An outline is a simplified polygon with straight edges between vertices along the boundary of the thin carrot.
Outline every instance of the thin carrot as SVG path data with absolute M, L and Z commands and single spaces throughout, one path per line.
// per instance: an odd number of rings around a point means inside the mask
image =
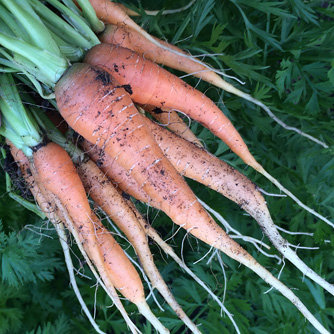
M 143 117 L 134 107 L 133 103 L 124 88 L 120 87 L 110 75 L 103 71 L 84 64 L 75 64 L 57 84 L 55 91 L 57 101 L 60 112 L 72 128 L 88 140 L 102 148 L 125 169 L 129 172 L 144 191 L 159 204 L 161 209 L 176 223 L 204 242 L 222 251 L 232 258 L 245 265 L 258 274 L 263 280 L 277 289 L 294 304 L 317 329 L 324 333 L 328 332 L 289 289 L 264 268 L 248 253 L 225 233 L 205 211 L 189 187 L 162 153 L 144 122 Z
M 78 165 L 78 172 L 87 192 L 97 205 L 99 205 L 104 211 L 122 231 L 126 236 L 134 248 L 139 258 L 140 262 L 154 287 L 157 289 L 183 322 L 190 328 L 193 333 L 201 333 L 193 322 L 189 318 L 175 299 L 172 294 L 155 265 L 149 247 L 145 232 L 138 221 L 140 215 L 135 208 L 130 208 L 128 204 L 100 169 L 89 159 Z
M 38 183 L 45 187 L 48 191 L 59 199 L 75 224 L 75 229 L 79 236 L 85 250 L 96 266 L 103 280 L 109 282 L 119 290 L 125 297 L 136 305 L 141 313 L 145 316 L 160 333 L 170 333 L 159 321 L 150 310 L 145 300 L 144 289 L 139 276 L 133 266 L 111 234 L 106 230 L 93 213 L 89 205 L 85 190 L 70 158 L 64 149 L 55 143 L 50 143 L 35 150 L 33 157 L 33 162 L 32 169 L 35 169 Z
M 137 103 L 154 105 L 158 107 L 165 107 L 178 110 L 186 114 L 206 127 L 214 134 L 225 142 L 230 148 L 235 153 L 247 164 L 263 175 L 296 202 L 300 206 L 328 224 L 334 227 L 333 223 L 301 202 L 298 198 L 285 188 L 258 163 L 249 150 L 239 133 L 228 119 L 216 105 L 206 96 L 156 64 L 145 59 L 131 50 L 109 44 L 100 44 L 93 47 L 86 55 L 84 61 L 107 71 L 118 80 L 120 84 L 125 85 L 131 94 L 132 99 Z
M 73 266 L 69 250 L 69 246 L 67 243 L 67 237 L 65 232 L 63 223 L 64 219 L 61 215 L 60 209 L 56 207 L 55 203 L 51 203 L 49 197 L 48 200 L 44 197 L 46 190 L 41 191 L 34 178 L 31 172 L 28 158 L 24 154 L 22 151 L 17 149 L 8 139 L 6 142 L 16 163 L 20 169 L 23 177 L 28 187 L 40 209 L 51 222 L 55 228 L 58 234 L 60 242 L 63 248 L 66 264 L 68 269 L 72 287 L 83 310 L 97 333 L 102 334 L 106 334 L 101 331 L 89 311 L 83 299 L 77 286 L 73 270 Z M 113 301 L 120 310 L 133 333 L 138 333 L 138 331 L 133 331 L 134 325 L 128 317 L 126 312 L 117 296 L 113 296 Z

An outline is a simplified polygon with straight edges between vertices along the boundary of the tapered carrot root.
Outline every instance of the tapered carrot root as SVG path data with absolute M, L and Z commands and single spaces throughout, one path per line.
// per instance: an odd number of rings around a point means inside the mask
M 289 246 L 287 241 L 280 235 L 273 222 L 267 206 L 265 200 L 256 185 L 251 182 L 247 177 L 237 171 L 227 164 L 198 146 L 188 142 L 163 128 L 146 118 L 148 125 L 161 149 L 177 170 L 181 174 L 213 189 L 236 203 L 256 220 L 265 234 L 281 254 L 295 265 L 302 273 L 310 278 L 329 292 L 334 296 L 334 285 L 330 284 L 307 266 Z
M 145 301 L 144 289 L 142 285 L 140 277 L 120 247 L 111 235 L 103 226 L 92 212 L 87 199 L 85 190 L 70 158 L 66 152 L 60 146 L 53 143 L 52 142 L 35 150 L 32 168 L 36 170 L 37 182 L 59 200 L 64 207 L 70 218 L 75 224 L 74 228 L 79 237 L 79 240 L 82 244 L 89 257 L 97 268 L 104 282 L 117 288 L 125 297 L 136 305 L 141 313 L 145 316 L 160 333 L 170 333 L 152 313 Z
M 202 93 L 193 88 L 175 76 L 151 62 L 147 61 L 141 56 L 127 49 L 109 44 L 100 44 L 92 48 L 87 54 L 84 61 L 99 67 L 107 71 L 119 81 L 122 85 L 126 85 L 131 94 L 132 99 L 137 103 L 154 105 L 158 107 L 165 107 L 178 110 L 183 112 L 206 127 L 214 134 L 225 142 L 230 148 L 235 153 L 247 164 L 263 175 L 296 202 L 300 206 L 309 212 L 333 227 L 334 224 L 326 218 L 304 204 L 289 191 L 285 188 L 260 165 L 251 154 L 247 146 L 235 128 L 218 107 L 208 98 Z M 145 87 L 144 91 L 141 87 Z
M 185 324 L 195 333 L 199 334 L 201 333 L 195 325 L 184 312 L 173 296 L 159 272 L 154 263 L 152 255 L 149 248 L 145 233 L 138 221 L 140 215 L 135 208 L 130 208 L 128 204 L 114 187 L 108 179 L 91 160 L 89 160 L 79 165 L 78 170 L 81 179 L 87 191 L 96 204 L 100 206 L 117 225 L 121 229 L 135 249 L 141 263 L 152 284 L 161 294 L 171 307 Z
M 257 169 L 261 168 L 249 151 L 246 145 L 240 135 L 232 124 L 217 106 L 207 97 L 202 93 L 190 86 L 180 79 L 152 62 L 146 60 L 141 56 L 128 49 L 108 44 L 100 44 L 92 48 L 86 55 L 85 62 L 103 69 L 108 72 L 122 85 L 128 85 L 131 92 L 131 97 L 134 102 L 141 104 L 149 104 L 158 107 L 164 107 L 178 110 L 186 114 L 193 119 L 201 123 L 221 139 L 239 156 L 243 159 L 245 163 Z
M 205 211 L 189 187 L 167 159 L 159 148 L 142 118 L 144 117 L 133 107 L 133 103 L 128 95 L 107 73 L 87 65 L 78 64 L 70 69 L 58 83 L 55 90 L 58 107 L 64 118 L 74 130 L 90 141 L 102 148 L 126 170 L 146 193 L 157 202 L 159 206 L 173 221 L 204 242 L 222 251 L 230 257 L 245 265 L 258 274 L 263 280 L 277 289 L 293 303 L 313 325 L 323 333 L 329 333 L 289 289 L 264 268 L 248 253 L 225 233 Z
M 78 244 L 80 250 L 98 281 L 103 284 L 95 270 L 81 245 L 79 234 L 75 230 L 74 224 L 75 225 L 60 202 L 49 192 L 45 188 L 42 183 L 36 182 L 33 174 L 35 174 L 34 168 L 31 169 L 31 165 L 28 159 L 21 150 L 18 150 L 11 142 L 7 141 L 7 144 L 10 146 L 12 155 L 17 164 L 20 168 L 23 176 L 29 188 L 40 208 L 54 225 L 59 235 L 60 241 L 64 249 L 64 253 L 70 276 L 71 276 L 71 261 L 70 256 L 67 252 L 67 248 L 64 244 L 64 234 L 63 227 L 57 226 L 65 221 L 65 223 L 71 231 Z M 99 272 L 103 277 L 106 285 L 104 288 L 113 301 L 116 306 L 120 311 L 132 334 L 140 334 L 140 332 L 130 319 L 121 302 L 113 286 L 103 270 Z M 100 331 L 94 320 L 91 316 L 84 302 L 76 285 L 75 278 L 71 277 L 71 283 L 80 303 L 93 326 L 97 332 L 103 334 L 104 332 Z

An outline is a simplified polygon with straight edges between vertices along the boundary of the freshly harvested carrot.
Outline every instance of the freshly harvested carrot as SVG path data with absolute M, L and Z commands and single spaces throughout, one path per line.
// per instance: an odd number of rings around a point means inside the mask
M 237 204 L 254 218 L 258 223 L 265 234 L 280 253 L 297 267 L 305 275 L 312 279 L 334 296 L 334 286 L 322 278 L 304 263 L 290 247 L 287 240 L 283 239 L 273 222 L 264 198 L 256 185 L 245 176 L 227 164 L 196 145 L 188 142 L 176 135 L 164 129 L 146 118 L 146 122 L 160 147 L 166 156 L 176 169 L 181 174 L 213 189 L 220 193 Z M 107 176 L 120 186 L 119 187 L 132 196 L 144 202 L 150 200 L 139 187 L 128 173 L 118 165 L 116 161 L 88 142 L 84 140 L 81 144 L 94 161 L 100 161 L 100 167 Z M 157 204 L 152 200 L 149 205 L 157 208 Z
M 61 211 L 54 203 L 50 202 L 50 198 L 46 199 L 44 195 L 46 194 L 46 190 L 41 191 L 34 178 L 31 172 L 28 158 L 24 154 L 22 151 L 17 149 L 11 142 L 7 140 L 6 143 L 10 147 L 11 153 L 16 163 L 20 169 L 23 177 L 40 209 L 53 224 L 59 236 L 59 240 L 63 247 L 66 264 L 68 269 L 72 287 L 83 310 L 97 333 L 105 334 L 99 328 L 89 311 L 81 295 L 76 283 L 73 270 L 73 266 L 67 243 L 67 237 L 63 229 L 64 229 L 63 223 L 64 219 L 61 215 Z M 118 307 L 129 327 L 132 333 L 136 334 L 139 332 L 135 326 L 129 318 L 118 297 L 115 290 L 114 293 L 111 297 L 116 306 Z M 109 286 L 108 294 L 110 295 L 110 291 L 111 287 Z
M 301 202 L 298 198 L 285 188 L 258 163 L 249 150 L 239 133 L 228 119 L 216 105 L 206 96 L 156 64 L 145 59 L 131 50 L 109 44 L 99 44 L 90 49 L 84 61 L 107 71 L 118 80 L 121 84 L 126 86 L 132 98 L 136 103 L 147 104 L 179 110 L 209 129 L 214 134 L 225 142 L 230 148 L 235 153 L 247 164 L 263 175 L 282 191 L 295 201 L 298 205 L 328 224 L 334 227 L 333 223 Z
M 165 155 L 175 167 L 179 173 L 200 183 L 220 193 L 236 203 L 256 220 L 265 234 L 280 253 L 302 271 L 302 273 L 310 278 L 329 292 L 334 296 L 334 285 L 329 283 L 307 266 L 289 246 L 288 241 L 284 239 L 276 228 L 269 211 L 266 202 L 257 186 L 253 183 L 245 176 L 220 159 L 206 151 L 205 149 L 187 141 L 173 133 L 165 129 L 154 122 L 146 119 L 148 125 L 157 142 Z
M 202 146 L 202 144 L 198 138 L 194 134 L 190 129 L 188 125 L 183 121 L 175 110 L 171 109 L 163 108 L 158 108 L 150 105 L 142 106 L 144 110 L 153 116 L 162 126 L 166 126 L 170 130 L 181 137 L 199 146 Z
M 196 326 L 185 313 L 172 294 L 155 265 L 149 247 L 145 232 L 138 221 L 140 214 L 134 208 L 130 208 L 128 204 L 104 174 L 95 163 L 88 159 L 88 160 L 81 163 L 78 167 L 78 172 L 80 177 L 87 192 L 97 205 L 99 205 L 104 211 L 122 231 L 126 236 L 134 248 L 142 265 L 152 284 L 157 289 L 183 322 L 190 328 L 193 333 L 201 334 Z M 99 232 L 97 238 L 100 239 Z
M 84 61 L 85 62 L 109 72 L 122 85 L 128 85 L 128 89 L 131 93 L 131 97 L 134 102 L 145 105 L 149 104 L 160 108 L 164 107 L 178 110 L 186 114 L 193 119 L 208 127 L 210 131 L 220 138 L 239 156 L 243 159 L 245 163 L 258 170 L 262 168 L 251 154 L 240 135 L 229 120 L 215 104 L 209 98 L 174 75 L 163 69 L 154 63 L 146 60 L 141 56 L 130 50 L 122 47 L 109 44 L 99 44 L 90 49 L 86 55 Z
M 97 268 L 103 280 L 109 282 L 119 290 L 125 297 L 136 305 L 141 313 L 145 316 L 160 333 L 170 333 L 152 313 L 145 300 L 144 289 L 139 276 L 131 263 L 110 233 L 106 230 L 93 213 L 89 205 L 85 190 L 70 158 L 66 151 L 58 145 L 50 142 L 49 144 L 36 149 L 33 155 L 33 162 L 32 169 L 36 169 L 37 182 L 52 194 L 58 198 L 65 208 L 75 225 L 74 227 L 86 252 Z
M 106 26 L 105 30 L 99 37 L 100 41 L 104 43 L 110 43 L 123 46 L 130 49 L 152 61 L 187 73 L 199 78 L 215 86 L 255 104 L 262 108 L 271 118 L 285 129 L 296 133 L 309 139 L 328 149 L 328 145 L 316 138 L 304 132 L 299 129 L 286 124 L 273 114 L 273 112 L 265 104 L 227 82 L 218 74 L 224 75 L 225 74 L 214 69 L 208 65 L 202 62 L 197 58 L 187 53 L 181 49 L 167 42 L 147 34 L 145 31 L 122 24 L 114 25 L 111 24 Z
M 329 333 L 289 289 L 264 268 L 247 252 L 221 229 L 202 207 L 189 187 L 161 151 L 143 120 L 143 116 L 136 110 L 128 93 L 107 73 L 101 70 L 85 64 L 76 64 L 58 81 L 55 91 L 58 106 L 61 114 L 73 129 L 88 140 L 102 148 L 125 169 L 129 172 L 144 191 L 159 204 L 160 208 L 176 223 L 204 242 L 222 251 L 233 259 L 245 265 L 259 275 L 263 280 L 277 289 L 294 304 L 315 327 L 323 333 Z

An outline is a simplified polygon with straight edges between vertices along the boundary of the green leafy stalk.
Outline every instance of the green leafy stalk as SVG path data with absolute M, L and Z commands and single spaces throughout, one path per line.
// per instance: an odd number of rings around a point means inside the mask
M 0 107 L 3 119 L 3 123 L 1 127 L 2 131 L 2 134 L 12 141 L 17 148 L 22 149 L 28 157 L 32 154 L 31 148 L 41 143 L 42 139 L 41 135 L 39 131 L 38 125 L 32 116 L 27 111 L 23 105 L 17 89 L 16 83 L 10 74 L 2 74 L 0 77 Z
M 96 40 L 92 43 L 76 30 L 72 26 L 62 19 L 51 10 L 45 6 L 38 0 L 29 0 L 32 6 L 39 15 L 42 20 L 47 27 L 49 29 L 55 34 L 71 45 L 76 46 L 83 49 L 88 49 L 92 47 L 92 46 L 96 44 Z
M 14 60 L 15 58 L 15 54 L 21 55 L 23 58 L 18 59 L 18 61 L 26 70 L 34 75 L 38 80 L 42 82 L 48 86 L 53 87 L 58 80 L 68 67 L 68 63 L 64 57 L 55 55 L 48 51 L 43 49 L 38 48 L 27 43 L 17 38 L 6 35 L 7 34 L 0 33 L 0 43 L 14 54 Z M 26 62 L 22 61 L 26 58 Z
M 78 3 L 83 13 L 84 17 L 86 17 L 92 28 L 95 33 L 98 33 L 103 31 L 104 29 L 104 23 L 98 19 L 94 10 L 89 1 L 81 0 L 77 0 Z
M 13 0 L 7 0 L 3 3 L 7 8 L 16 18 L 22 25 L 28 34 L 33 45 L 39 48 L 47 50 L 51 53 L 60 57 L 61 53 L 57 45 L 52 38 L 48 30 L 43 23 L 39 17 L 33 10 L 30 5 L 28 1 L 19 1 L 20 5 Z

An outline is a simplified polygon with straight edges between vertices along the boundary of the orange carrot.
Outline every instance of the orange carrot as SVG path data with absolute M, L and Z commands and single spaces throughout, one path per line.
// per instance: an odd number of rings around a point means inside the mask
M 171 307 L 185 324 L 195 333 L 199 334 L 201 333 L 192 321 L 188 317 L 177 302 L 170 291 L 155 265 L 149 247 L 145 232 L 138 221 L 141 217 L 139 212 L 134 208 L 130 208 L 128 204 L 100 169 L 89 159 L 81 163 L 78 167 L 78 172 L 87 192 L 97 205 L 99 205 L 105 212 L 122 231 L 126 236 L 134 248 L 139 258 L 140 262 L 154 287 L 158 290 Z M 100 238 L 100 233 L 98 233 L 98 241 Z
M 190 86 L 180 79 L 152 62 L 145 60 L 142 56 L 138 55 L 131 50 L 109 44 L 101 44 L 93 47 L 87 54 L 84 61 L 92 65 L 97 66 L 107 71 L 115 77 L 122 85 L 126 85 L 131 93 L 131 97 L 134 102 L 141 104 L 150 104 L 160 108 L 164 107 L 178 110 L 204 125 L 213 133 L 220 138 L 239 156 L 247 163 L 259 172 L 262 168 L 251 154 L 240 135 L 232 124 L 217 106 L 207 97 L 202 93 Z
M 75 229 L 86 252 L 97 268 L 103 280 L 109 282 L 119 290 L 127 299 L 136 304 L 141 313 L 145 316 L 160 333 L 170 333 L 152 313 L 146 303 L 145 298 L 144 289 L 139 276 L 128 258 L 109 232 L 105 229 L 98 219 L 93 213 L 89 205 L 85 190 L 70 158 L 64 149 L 55 143 L 50 143 L 45 146 L 36 149 L 33 155 L 33 164 L 32 168 L 36 170 L 36 174 L 38 183 L 57 198 L 65 208 L 75 225 Z
M 76 64 L 69 69 L 65 76 L 61 78 L 56 87 L 55 92 L 59 109 L 64 118 L 72 128 L 88 140 L 102 148 L 125 169 L 129 172 L 144 191 L 159 204 L 160 208 L 177 224 L 183 227 L 197 238 L 222 251 L 232 258 L 247 266 L 259 275 L 263 280 L 277 289 L 295 305 L 313 325 L 320 329 L 324 333 L 328 333 L 318 321 L 289 289 L 264 268 L 247 252 L 221 229 L 202 207 L 189 187 L 160 150 L 143 119 L 142 115 L 134 108 L 133 103 L 124 88 L 120 87 L 111 76 L 101 70 L 84 64 Z

